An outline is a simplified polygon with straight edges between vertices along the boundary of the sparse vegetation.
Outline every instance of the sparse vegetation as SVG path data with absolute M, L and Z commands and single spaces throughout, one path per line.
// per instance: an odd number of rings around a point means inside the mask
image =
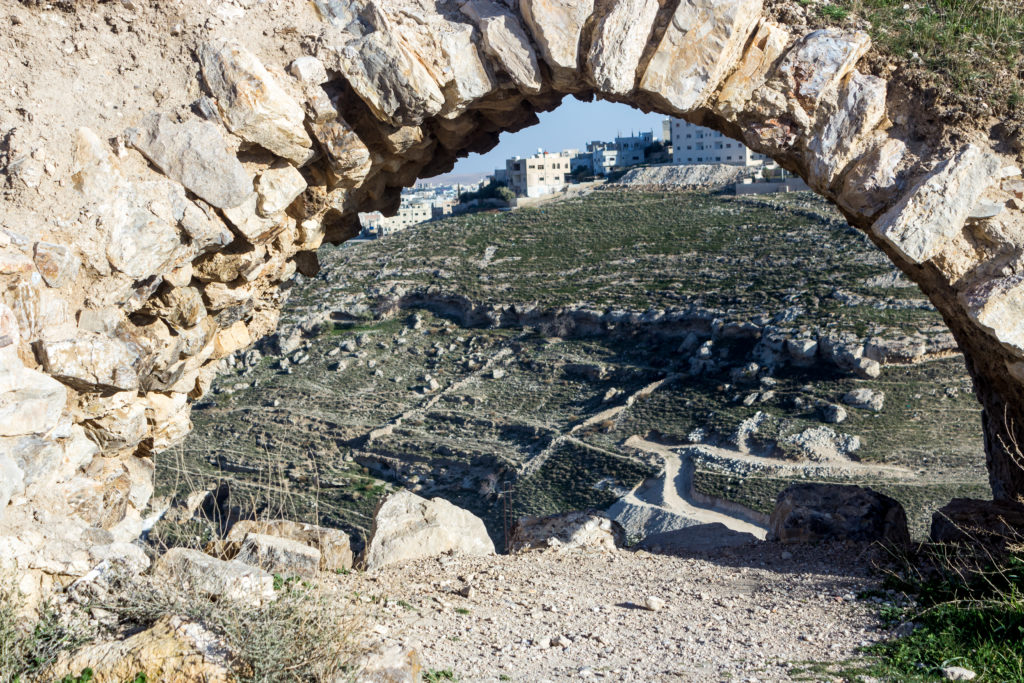
M 95 634 L 81 615 L 74 617 L 62 617 L 51 603 L 44 603 L 37 611 L 26 609 L 25 598 L 6 577 L 0 577 L 0 683 L 25 683 L 35 674 L 54 662 L 62 653 L 71 651 L 94 638 Z M 84 671 L 79 678 L 83 683 L 92 677 Z

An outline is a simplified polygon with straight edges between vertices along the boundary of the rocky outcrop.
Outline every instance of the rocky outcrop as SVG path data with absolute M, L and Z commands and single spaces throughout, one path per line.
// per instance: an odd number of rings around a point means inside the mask
M 785 543 L 805 543 L 831 539 L 874 542 L 879 541 L 897 545 L 908 545 L 910 541 L 906 514 L 900 502 L 865 487 L 834 484 L 794 484 L 779 493 L 770 520 L 770 537 Z
M 1009 546 L 1020 545 L 1024 540 L 1024 504 L 1010 501 L 987 501 L 956 498 L 933 514 L 930 534 L 931 540 L 937 543 L 961 543 L 986 546 L 991 549 L 1005 550 Z
M 234 524 L 225 538 L 226 542 L 240 547 L 250 534 L 274 537 L 299 543 L 317 551 L 320 570 L 326 571 L 345 570 L 353 567 L 353 558 L 349 536 L 340 530 L 286 520 L 243 520 Z
M 145 70 L 138 69 L 136 52 L 152 41 L 122 47 L 113 27 L 166 25 L 165 7 L 123 3 L 139 16 L 122 25 L 107 5 L 78 4 L 69 9 L 106 44 L 84 60 L 32 59 L 7 65 L 24 105 L 1 116 L 0 185 L 4 186 L 0 257 L 0 563 L 49 581 L 86 572 L 108 546 L 137 537 L 152 488 L 153 456 L 179 442 L 189 430 L 189 403 L 205 394 L 223 359 L 275 329 L 284 284 L 297 272 L 316 273 L 316 249 L 354 236 L 358 211 L 397 210 L 400 187 L 451 168 L 457 156 L 492 149 L 500 131 L 521 129 L 568 94 L 626 102 L 718 128 L 797 173 L 845 212 L 936 304 L 966 356 L 981 401 L 993 495 L 1010 500 L 1024 492 L 1024 470 L 1009 447 L 1024 437 L 1024 338 L 1020 323 L 1024 234 L 1020 160 L 991 132 L 965 130 L 949 136 L 930 117 L 922 121 L 904 93 L 858 66 L 871 41 L 861 32 L 826 28 L 801 35 L 768 20 L 757 0 L 618 0 L 596 3 L 470 0 L 456 9 L 435 0 L 317 2 L 285 9 L 269 2 L 229 8 L 188 2 L 187 21 L 161 34 Z M 814 340 L 789 345 L 763 329 L 760 348 L 770 357 L 830 354 L 866 377 L 879 370 L 870 351 Z M 65 30 L 32 3 L 14 8 L 26 39 Z M 70 81 L 80 84 L 73 103 L 49 94 L 50 81 Z M 124 81 L 121 103 L 109 92 L 111 72 Z M 69 33 L 52 41 L 78 50 L 85 43 Z
M 626 546 L 626 532 L 619 523 L 595 511 L 581 512 L 577 510 L 565 513 L 541 518 L 533 517 L 520 518 L 512 528 L 509 546 L 512 551 L 519 551 L 542 548 L 613 550 Z
M 410 560 L 450 553 L 470 555 L 494 555 L 495 549 L 482 520 L 467 511 L 463 510 L 440 498 L 427 500 L 409 491 L 398 491 L 383 501 L 375 514 L 373 526 L 362 560 L 365 569 L 372 570 Z

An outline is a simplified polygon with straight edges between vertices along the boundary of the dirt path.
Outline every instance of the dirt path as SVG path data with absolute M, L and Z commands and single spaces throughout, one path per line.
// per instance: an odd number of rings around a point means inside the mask
M 669 556 L 637 551 L 538 551 L 518 555 L 475 558 L 442 557 L 340 578 L 370 605 L 377 628 L 387 643 L 416 647 L 426 670 L 448 671 L 461 683 L 520 681 L 526 683 L 586 680 L 654 682 L 669 681 L 789 681 L 806 661 L 836 661 L 855 657 L 857 648 L 883 637 L 873 606 L 854 599 L 858 592 L 878 586 L 867 570 L 866 548 L 845 544 L 793 547 L 761 542 L 708 555 Z M 665 601 L 665 608 L 655 611 L 642 608 L 649 595 Z M 820 673 L 811 673 L 809 680 L 829 680 Z

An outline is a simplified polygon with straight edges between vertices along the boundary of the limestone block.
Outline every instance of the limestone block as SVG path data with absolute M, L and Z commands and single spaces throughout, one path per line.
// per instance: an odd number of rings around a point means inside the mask
M 641 80 L 640 89 L 653 97 L 663 107 L 681 114 L 702 106 L 737 62 L 762 13 L 762 0 L 683 0 L 677 9 Z
M 873 216 L 881 212 L 894 197 L 897 184 L 897 171 L 907 152 L 907 147 L 903 141 L 877 133 L 869 148 L 846 175 L 837 202 L 846 209 L 865 216 Z
M 88 668 L 94 672 L 91 681 L 97 683 L 118 683 L 135 680 L 139 672 L 145 672 L 149 680 L 173 682 L 202 681 L 209 683 L 227 683 L 233 680 L 228 648 L 219 638 L 199 624 L 174 616 L 165 616 L 150 628 L 121 640 L 92 643 L 71 654 L 64 654 L 45 673 L 45 680 L 70 680 L 80 675 L 83 669 Z
M 190 202 L 185 208 L 180 224 L 189 236 L 198 255 L 221 249 L 233 241 L 234 236 L 211 208 Z
M 910 541 L 905 510 L 896 500 L 867 488 L 834 484 L 793 484 L 779 494 L 770 521 L 771 534 L 782 543 L 814 542 L 829 539 L 872 542 L 879 541 L 908 545 Z
M 138 353 L 120 341 L 92 333 L 80 332 L 76 338 L 58 341 L 41 341 L 36 345 L 37 355 L 46 372 L 60 381 L 82 391 L 113 391 L 138 389 L 139 379 L 134 366 L 138 359 Z
M 320 553 L 320 568 L 325 571 L 332 571 L 338 569 L 347 569 L 353 567 L 353 558 L 348 535 L 341 530 L 285 520 L 245 520 L 235 523 L 225 539 L 232 543 L 241 543 L 247 535 L 255 533 L 289 539 L 317 548 Z
M 639 63 L 651 35 L 659 7 L 658 0 L 616 0 L 611 9 L 599 21 L 594 30 L 594 36 L 587 67 L 591 81 L 600 92 L 624 97 L 633 91 Z
M 331 188 L 352 188 L 361 185 L 369 173 L 372 166 L 370 151 L 348 124 L 339 118 L 325 123 L 312 126 L 313 133 L 323 150 L 333 175 Z
M 542 90 L 544 83 L 532 44 L 524 28 L 516 16 L 504 6 L 488 0 L 469 0 L 460 6 L 461 11 L 475 22 L 480 32 L 482 45 L 485 53 L 495 61 L 498 66 L 508 74 L 520 91 L 526 94 L 537 94 Z
M 812 188 L 827 192 L 839 175 L 858 154 L 868 141 L 868 135 L 882 124 L 885 119 L 887 84 L 883 79 L 854 71 L 841 85 L 834 110 L 830 107 L 821 124 L 808 146 L 813 155 L 810 165 L 808 180 Z
M 791 36 L 785 30 L 763 19 L 759 25 L 754 36 L 732 74 L 728 76 L 712 108 L 729 120 L 734 120 L 743 110 L 754 92 L 765 84 L 775 63 L 782 56 Z
M 316 575 L 320 567 L 321 557 L 319 550 L 303 543 L 290 539 L 255 533 L 249 533 L 244 537 L 236 560 L 273 573 L 287 576 L 296 575 L 311 577 Z
M 365 569 L 371 570 L 414 559 L 434 556 L 449 552 L 468 555 L 488 555 L 494 553 L 494 547 L 481 520 L 474 515 L 453 505 L 444 499 L 436 498 L 429 501 L 409 491 L 399 491 L 386 499 L 377 510 L 364 558 Z
M 273 574 L 240 562 L 219 560 L 200 551 L 178 547 L 171 549 L 156 561 L 154 573 L 185 588 L 218 599 L 223 599 L 256 605 L 275 599 Z
M 212 358 L 217 359 L 223 358 L 241 349 L 248 347 L 253 342 L 245 325 L 242 321 L 237 321 L 230 327 L 219 331 L 214 338 L 214 347 Z
M 327 67 L 342 74 L 355 91 L 379 120 L 396 125 L 417 125 L 440 112 L 445 103 L 445 98 L 436 82 L 422 62 L 401 44 L 391 22 L 376 2 L 368 2 L 358 22 L 354 22 L 341 35 L 343 43 L 330 46 L 319 55 Z
M 147 423 L 145 407 L 139 403 L 131 403 L 99 418 L 85 423 L 86 432 L 93 441 L 106 452 L 112 452 L 123 449 L 133 448 L 148 436 L 149 431 Z
M 258 212 L 258 205 L 259 195 L 253 191 L 239 206 L 224 210 L 224 216 L 235 228 L 242 235 L 252 244 L 260 244 L 271 241 L 280 231 L 282 227 L 279 215 L 274 217 L 268 218 L 261 216 Z
M 312 143 L 304 128 L 304 113 L 302 107 L 284 91 L 255 55 L 234 41 L 213 41 L 200 46 L 199 57 L 204 81 L 217 102 L 218 110 L 228 130 L 247 141 L 258 145 L 298 165 L 303 165 L 313 156 Z
M 784 84 L 784 92 L 795 99 L 807 114 L 813 114 L 824 96 L 837 86 L 852 71 L 857 62 L 870 48 L 870 38 L 866 33 L 828 28 L 812 32 L 801 38 L 785 56 L 778 68 L 778 75 Z
M 141 205 L 138 197 L 132 189 L 123 189 L 100 217 L 100 221 L 107 231 L 105 254 L 111 266 L 137 281 L 167 270 L 182 253 L 182 245 L 177 228 Z
M 212 205 L 222 209 L 237 206 L 252 192 L 251 180 L 242 165 L 228 148 L 221 131 L 215 124 L 197 119 L 191 119 L 179 124 L 166 114 L 152 114 L 143 121 L 138 128 L 129 131 L 129 142 L 168 177 L 178 182 Z
M 146 394 L 146 408 L 148 421 L 153 425 L 152 432 L 153 444 L 152 449 L 154 453 L 159 453 L 184 440 L 191 430 L 190 407 L 185 393 L 173 393 L 151 392 Z
M 264 262 L 266 255 L 266 247 L 262 245 L 255 245 L 246 250 L 233 253 L 228 253 L 220 251 L 209 254 L 194 262 L 194 276 L 205 283 L 213 281 L 229 283 L 239 278 L 245 273 L 250 272 Z
M 13 367 L 9 369 L 0 369 L 0 436 L 40 435 L 48 433 L 57 426 L 66 403 L 66 388 L 59 382 L 43 373 L 23 367 Z
M 530 30 L 543 58 L 551 69 L 554 87 L 561 89 L 567 89 L 574 85 L 577 80 L 580 45 L 583 27 L 594 11 L 594 0 L 523 0 L 520 4 L 520 11 L 526 25 Z
M 439 36 L 441 52 L 450 65 L 451 79 L 444 89 L 446 100 L 442 113 L 445 117 L 457 116 L 469 105 L 494 91 L 496 85 L 493 77 L 488 70 L 472 38 L 473 30 L 471 26 L 449 22 Z
M 1024 273 L 982 282 L 959 295 L 972 320 L 997 339 L 1007 348 L 1018 355 L 1024 355 Z
M 76 277 L 80 264 L 78 259 L 70 248 L 66 246 L 45 242 L 37 242 L 34 248 L 34 262 L 36 267 L 43 279 L 50 287 L 59 288 Z
M 556 547 L 560 549 L 585 548 L 612 550 L 626 545 L 626 532 L 619 523 L 595 511 L 582 512 L 574 511 L 541 518 L 528 516 L 518 520 L 512 530 L 511 546 L 513 550 L 518 551 L 536 548 L 552 548 Z
M 164 275 L 164 282 L 173 287 L 182 288 L 188 286 L 191 282 L 194 270 L 192 264 L 189 262 L 175 268 Z
M 307 184 L 301 173 L 295 167 L 287 166 L 282 168 L 267 169 L 260 174 L 256 184 L 256 189 L 259 196 L 258 210 L 261 216 L 268 217 L 283 211 L 306 189 Z
M 63 455 L 62 447 L 55 440 L 34 436 L 23 436 L 8 438 L 0 438 L 0 453 L 5 453 L 17 466 L 23 476 L 23 484 L 29 497 L 37 495 L 40 489 L 47 489 L 56 477 Z
M 160 294 L 147 302 L 142 311 L 151 315 L 158 316 L 178 328 L 191 328 L 198 324 L 206 315 L 206 311 L 200 291 L 194 287 L 172 287 L 163 290 Z
M 951 239 L 959 235 L 976 200 L 989 185 L 995 182 L 993 177 L 1000 167 L 1000 159 L 974 145 L 968 145 L 953 157 L 944 161 L 925 177 L 894 206 L 877 220 L 871 230 L 891 245 L 905 258 L 914 263 L 925 263 L 941 253 Z
M 252 299 L 255 293 L 252 286 L 248 284 L 237 286 L 216 282 L 211 282 L 204 287 L 203 294 L 210 310 L 216 311 L 244 303 Z
M 292 61 L 288 68 L 288 72 L 293 76 L 304 83 L 315 85 L 320 85 L 328 81 L 328 76 L 326 69 L 321 61 L 315 57 L 306 55 L 298 58 Z

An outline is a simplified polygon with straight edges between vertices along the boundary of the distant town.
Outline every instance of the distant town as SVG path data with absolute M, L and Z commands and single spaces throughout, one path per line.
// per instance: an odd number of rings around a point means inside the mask
M 385 236 L 415 225 L 452 215 L 484 210 L 506 210 L 532 205 L 565 192 L 573 185 L 601 182 L 620 177 L 631 169 L 644 166 L 730 165 L 757 168 L 757 172 L 736 185 L 736 193 L 761 193 L 808 189 L 799 179 L 791 179 L 769 159 L 719 132 L 690 123 L 682 119 L 670 118 L 663 121 L 660 139 L 651 131 L 616 137 L 610 142 L 594 141 L 587 144 L 585 150 L 567 149 L 557 153 L 540 150 L 528 157 L 513 157 L 487 177 L 471 184 L 423 183 L 403 191 L 401 207 L 395 216 L 385 217 L 379 212 L 360 214 L 362 237 L 371 239 Z

